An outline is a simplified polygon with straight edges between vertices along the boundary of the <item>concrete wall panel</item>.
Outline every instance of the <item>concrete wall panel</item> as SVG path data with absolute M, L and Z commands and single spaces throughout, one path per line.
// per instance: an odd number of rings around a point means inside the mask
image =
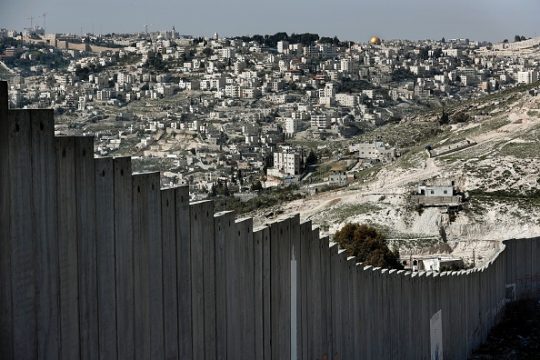
M 35 226 L 34 233 L 36 245 L 37 274 L 38 304 L 37 324 L 38 330 L 38 359 L 59 359 L 59 339 L 60 335 L 59 322 L 59 292 L 58 281 L 59 277 L 58 260 L 57 215 L 56 166 L 54 131 L 54 118 L 52 110 L 37 110 L 31 112 L 32 140 L 32 154 L 33 212 L 35 219 Z
M 117 307 L 116 311 L 117 337 L 117 354 L 119 359 L 134 358 L 134 286 L 133 219 L 132 215 L 133 207 L 133 183 L 131 175 L 132 171 L 130 158 L 117 158 L 113 160 L 114 174 L 114 219 L 115 263 L 116 293 Z
M 12 294 L 11 283 L 11 247 L 10 224 L 11 220 L 10 201 L 10 178 L 9 153 L 9 132 L 8 109 L 8 90 L 7 82 L 0 82 L 0 215 L 0 256 L 0 287 L 2 290 L 0 293 L 0 358 L 4 358 L 9 359 L 13 358 L 12 305 L 11 300 Z
M 163 293 L 163 314 L 164 328 L 163 332 L 164 338 L 164 358 L 169 359 L 179 359 L 178 350 L 178 307 L 177 274 L 176 208 L 175 203 L 176 199 L 175 194 L 176 190 L 172 188 L 161 190 L 161 208 L 162 262 L 163 275 L 162 279 Z
M 56 138 L 57 176 L 57 184 L 58 212 L 57 216 L 58 226 L 59 273 L 60 303 L 61 358 L 66 360 L 78 358 L 80 353 L 79 338 L 79 293 L 77 223 L 76 216 L 75 155 L 74 139 L 69 137 Z
M 191 220 L 189 202 L 189 190 L 187 186 L 175 188 L 176 224 L 177 273 L 178 309 L 178 337 L 179 359 L 189 359 L 193 357 L 192 318 L 192 310 L 191 255 Z
M 97 287 L 96 256 L 96 196 L 94 150 L 94 137 L 76 137 L 74 141 L 75 153 L 76 204 L 77 228 L 76 237 L 78 244 L 79 307 L 80 345 L 80 359 L 94 359 L 99 356 L 98 351 L 98 310 Z
M 230 268 L 228 262 L 228 255 L 233 253 L 229 248 L 229 240 L 232 235 L 231 222 L 234 223 L 234 212 L 223 212 L 215 215 L 214 218 L 216 270 L 216 345 L 217 359 L 227 359 L 227 337 L 234 335 L 228 333 L 227 309 L 228 305 L 228 280 L 230 273 Z
M 113 158 L 101 158 L 95 160 L 96 207 L 96 243 L 98 314 L 99 353 L 100 359 L 117 359 L 117 330 L 116 325 L 117 321 L 116 308 L 116 277 L 110 275 L 115 274 L 116 259 L 115 238 L 114 180 Z
M 13 335 L 13 357 L 23 359 L 30 359 L 37 356 L 37 337 L 36 308 L 38 294 L 35 281 L 38 265 L 35 260 L 34 226 L 32 168 L 32 134 L 31 115 L 30 111 L 25 110 L 9 111 L 9 156 L 11 188 L 10 195 L 10 209 L 11 279 Z

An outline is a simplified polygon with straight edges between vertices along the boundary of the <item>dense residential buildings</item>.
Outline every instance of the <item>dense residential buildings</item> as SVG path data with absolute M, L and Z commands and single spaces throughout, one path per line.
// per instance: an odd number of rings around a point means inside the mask
M 312 184 L 313 180 L 345 186 L 354 173 L 379 162 L 390 162 L 399 154 L 394 146 L 378 141 L 354 143 L 350 146 L 347 161 L 353 162 L 348 168 L 317 176 L 303 176 L 314 170 L 301 165 L 307 152 L 324 153 L 329 149 L 314 148 L 310 141 L 348 141 L 362 131 L 407 118 L 413 112 L 446 102 L 458 102 L 538 80 L 539 60 L 494 55 L 499 47 L 461 39 L 443 41 L 386 41 L 376 38 L 368 43 L 353 43 L 314 36 L 284 37 L 272 43 L 253 37 L 224 38 L 217 35 L 206 39 L 180 35 L 174 29 L 160 32 L 101 36 L 96 35 L 46 34 L 39 31 L 28 34 L 2 29 L 0 38 L 8 40 L 0 51 L 0 55 L 9 70 L 10 104 L 12 108 L 54 108 L 59 120 L 55 128 L 58 134 L 95 134 L 98 145 L 95 151 L 101 155 L 119 155 L 136 152 L 141 160 L 151 158 L 167 169 L 166 179 L 172 183 L 189 182 L 197 196 L 204 197 L 206 191 L 219 182 L 227 182 L 231 191 L 239 191 L 260 179 L 278 186 L 290 184 L 290 177 Z M 346 151 L 334 150 L 328 155 L 341 159 Z M 236 185 L 239 170 L 245 185 Z M 281 174 L 271 181 L 266 176 Z

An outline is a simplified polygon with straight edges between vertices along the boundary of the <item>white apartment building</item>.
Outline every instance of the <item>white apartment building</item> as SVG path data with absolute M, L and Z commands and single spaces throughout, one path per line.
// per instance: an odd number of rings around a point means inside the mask
M 289 43 L 286 41 L 279 41 L 277 44 L 277 49 L 278 53 L 283 53 L 288 51 L 289 47 Z
M 255 99 L 260 97 L 261 96 L 261 92 L 259 89 L 255 88 L 241 88 L 240 91 L 240 97 L 242 98 L 251 99 Z
M 324 88 L 318 90 L 318 93 L 319 97 L 323 97 L 334 98 L 335 94 L 335 88 L 333 83 L 327 83 Z
M 372 160 L 387 161 L 391 160 L 396 157 L 396 149 L 385 145 L 385 143 L 381 141 L 375 141 L 371 143 L 361 143 L 349 146 L 349 151 L 353 152 L 358 150 L 359 158 L 364 159 Z
M 223 48 L 225 49 L 220 49 L 218 52 L 218 54 L 221 58 L 228 59 L 233 57 L 234 55 L 234 49 L 232 48 Z
M 298 120 L 295 118 L 289 118 L 285 119 L 285 133 L 290 136 L 296 133 L 298 129 Z
M 335 95 L 335 87 L 333 83 L 326 83 L 325 86 L 323 96 L 333 98 Z
M 319 105 L 323 107 L 329 108 L 332 107 L 333 103 L 334 103 L 333 98 L 324 96 L 320 97 L 319 98 Z
M 60 74 L 56 74 L 58 75 L 54 75 L 55 82 L 61 85 L 66 85 L 68 84 L 70 80 L 68 75 Z
M 134 82 L 134 78 L 131 74 L 122 72 L 119 72 L 117 75 L 117 83 L 121 85 L 126 84 L 130 84 Z
M 335 47 L 333 45 L 329 44 L 320 44 L 318 49 L 321 56 L 328 58 L 333 57 L 336 55 Z
M 315 129 L 324 129 L 329 127 L 330 125 L 330 121 L 327 115 L 325 114 L 311 114 L 311 118 L 310 123 L 311 127 Z
M 335 98 L 336 102 L 342 106 L 349 107 L 355 107 L 357 104 L 357 96 L 352 94 L 340 93 L 339 93 L 335 95 Z
M 274 168 L 282 173 L 290 175 L 298 175 L 300 172 L 300 155 L 292 152 L 282 151 L 284 152 L 274 152 Z
M 240 86 L 239 86 L 235 84 L 228 84 L 226 85 L 225 86 L 225 94 L 227 97 L 238 98 L 240 97 L 240 93 L 241 91 Z
M 348 58 L 344 58 L 346 59 L 341 59 L 340 64 L 340 70 L 343 72 L 350 73 L 354 72 L 355 68 L 354 70 L 355 66 L 354 67 L 353 63 L 352 59 Z
M 530 84 L 535 82 L 538 81 L 538 73 L 535 71 L 519 71 L 517 75 L 517 82 L 521 84 Z

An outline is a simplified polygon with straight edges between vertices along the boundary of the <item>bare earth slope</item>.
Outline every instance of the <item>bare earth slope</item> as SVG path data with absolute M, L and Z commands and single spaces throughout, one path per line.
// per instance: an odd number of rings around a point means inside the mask
M 310 219 L 324 231 L 331 234 L 348 222 L 372 223 L 386 230 L 390 238 L 439 238 L 442 230 L 454 248 L 469 252 L 472 246 L 463 246 L 462 242 L 491 241 L 540 235 L 540 96 L 531 96 L 526 90 L 503 93 L 497 96 L 490 96 L 453 109 L 454 113 L 465 109 L 472 118 L 465 123 L 442 126 L 438 134 L 424 139 L 408 150 L 402 158 L 395 162 L 374 170 L 365 178 L 344 189 L 324 193 L 288 203 L 273 209 L 253 214 L 259 222 L 267 222 L 269 213 L 300 213 L 302 220 Z M 468 193 L 470 200 L 454 218 L 441 208 L 428 208 L 423 211 L 417 211 L 409 204 L 409 195 L 420 181 L 441 178 L 454 180 L 462 191 Z M 444 156 L 429 158 L 423 146 L 430 144 L 435 147 L 464 139 L 472 140 L 476 145 Z M 430 118 L 404 120 L 398 125 L 404 129 L 414 127 L 421 121 L 437 121 L 437 115 Z

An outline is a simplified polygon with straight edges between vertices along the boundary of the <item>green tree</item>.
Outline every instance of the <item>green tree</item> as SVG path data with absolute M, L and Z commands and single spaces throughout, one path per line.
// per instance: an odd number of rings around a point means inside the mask
M 240 185 L 242 186 L 243 184 L 243 180 L 242 173 L 240 169 L 238 169 L 237 172 L 237 179 Z
M 427 47 L 423 48 L 421 48 L 419 54 L 419 58 L 423 60 L 425 60 L 429 59 L 429 48 Z
M 466 122 L 470 120 L 470 116 L 467 113 L 463 112 L 459 112 L 455 114 L 454 114 L 452 118 L 453 121 L 457 123 L 462 123 Z
M 447 124 L 451 121 L 449 121 L 449 117 L 448 112 L 447 114 L 443 108 L 443 110 L 442 114 L 439 120 L 439 123 L 442 125 Z
M 260 180 L 257 180 L 252 184 L 251 189 L 253 191 L 259 191 L 263 190 L 263 188 L 262 184 Z
M 399 261 L 399 256 L 388 248 L 383 234 L 375 228 L 364 224 L 352 223 L 348 223 L 339 230 L 334 236 L 334 240 L 339 244 L 341 248 L 345 249 L 350 256 L 355 256 L 358 261 L 368 265 L 387 268 L 402 269 L 403 267 Z
M 310 151 L 307 158 L 306 159 L 306 166 L 315 165 L 317 162 L 318 161 L 317 156 L 311 149 Z
M 206 57 L 210 57 L 214 52 L 212 51 L 214 50 L 208 47 L 205 47 L 202 51 L 202 52 Z
M 437 48 L 433 50 L 433 58 L 439 58 L 443 55 L 443 51 L 442 48 Z

